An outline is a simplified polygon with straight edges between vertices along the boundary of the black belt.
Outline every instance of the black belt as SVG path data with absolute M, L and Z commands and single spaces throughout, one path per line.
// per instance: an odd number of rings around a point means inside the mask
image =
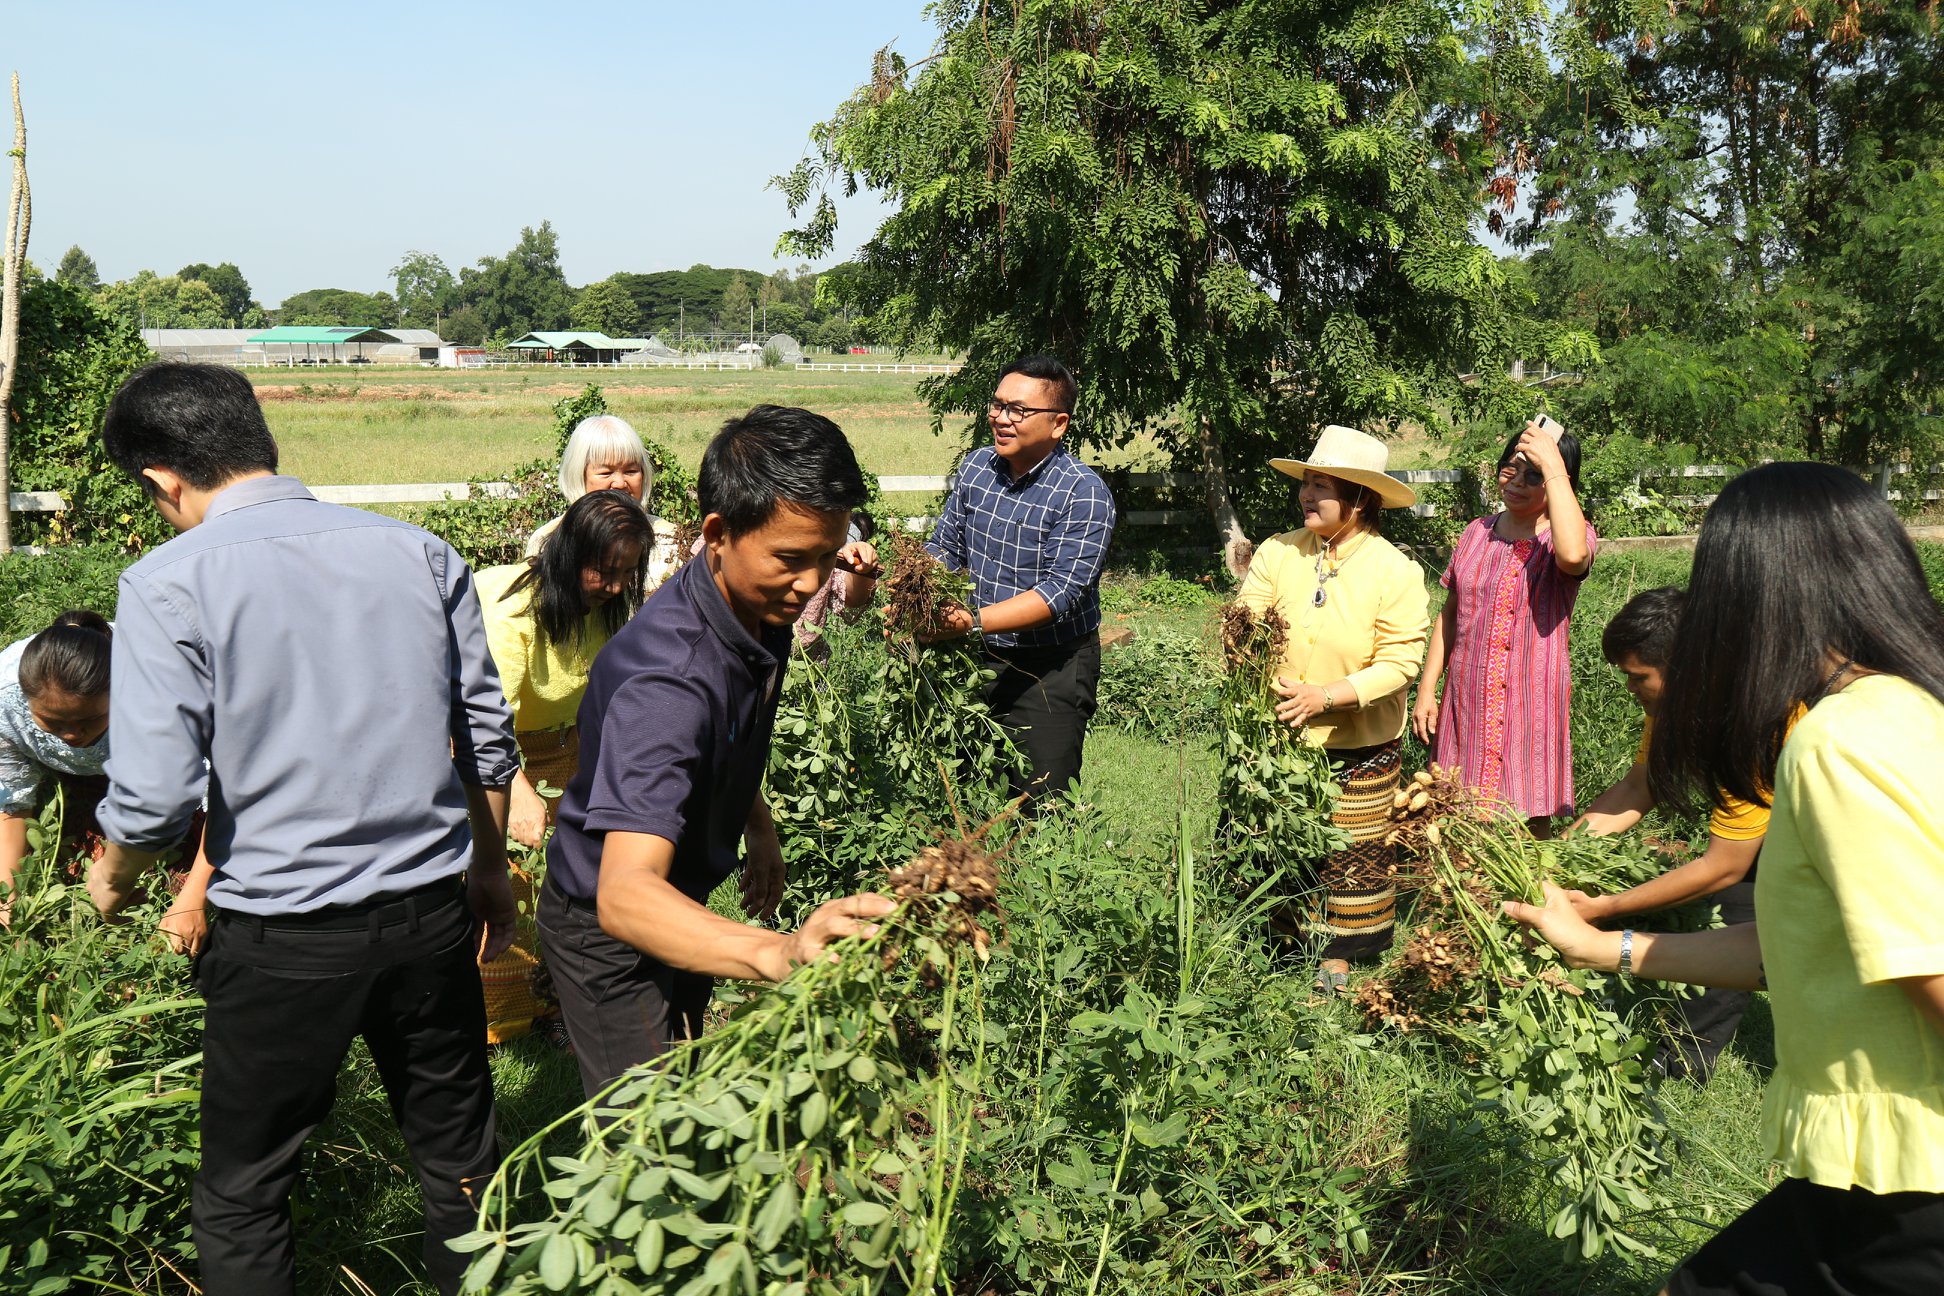
M 465 898 L 463 877 L 442 878 L 405 892 L 376 898 L 355 904 L 330 906 L 299 913 L 259 915 L 221 909 L 216 920 L 240 924 L 253 930 L 258 941 L 266 930 L 323 931 L 370 931 L 375 939 L 380 928 L 404 923 L 416 931 L 421 915 Z

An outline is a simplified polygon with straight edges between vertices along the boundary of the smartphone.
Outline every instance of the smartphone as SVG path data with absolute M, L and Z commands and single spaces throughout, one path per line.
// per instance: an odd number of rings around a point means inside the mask
M 1541 413 L 1536 416 L 1534 421 L 1540 430 L 1556 443 L 1560 440 L 1564 432 L 1563 426 L 1546 414 Z

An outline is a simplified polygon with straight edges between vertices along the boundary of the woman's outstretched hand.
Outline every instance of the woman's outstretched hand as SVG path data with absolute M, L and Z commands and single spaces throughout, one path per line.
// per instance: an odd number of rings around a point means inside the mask
M 1502 908 L 1508 917 L 1528 927 L 1559 952 L 1568 966 L 1609 972 L 1617 969 L 1621 935 L 1594 927 L 1579 915 L 1568 892 L 1549 881 L 1544 883 L 1544 902 L 1536 905 L 1515 901 L 1502 901 Z

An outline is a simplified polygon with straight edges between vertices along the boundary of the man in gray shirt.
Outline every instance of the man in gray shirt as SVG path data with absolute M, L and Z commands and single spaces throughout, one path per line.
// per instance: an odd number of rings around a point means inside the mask
M 90 892 L 105 915 L 125 905 L 154 857 L 177 842 L 207 788 L 211 901 L 220 909 L 196 973 L 205 1001 L 202 1162 L 192 1195 L 192 1225 L 207 1294 L 294 1294 L 294 1249 L 288 1202 L 303 1142 L 329 1112 L 342 1059 L 356 1037 L 366 1039 L 418 1170 L 425 1203 L 427 1269 L 441 1292 L 456 1292 L 465 1265 L 444 1243 L 473 1227 L 467 1185 L 496 1169 L 494 1122 L 478 956 L 493 957 L 510 939 L 514 914 L 504 855 L 506 797 L 518 754 L 466 563 L 441 539 L 394 519 L 319 502 L 295 479 L 275 475 L 278 453 L 247 378 L 225 367 L 162 363 L 131 376 L 110 404 L 103 435 L 109 459 L 143 484 L 157 510 L 183 534 L 132 565 L 120 579 L 111 686 L 109 789 L 97 816 L 110 846 L 89 877 Z

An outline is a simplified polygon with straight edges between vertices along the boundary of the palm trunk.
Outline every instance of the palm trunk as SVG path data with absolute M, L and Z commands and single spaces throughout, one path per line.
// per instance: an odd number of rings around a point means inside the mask
M 0 278 L 0 555 L 11 554 L 10 449 L 12 422 L 11 397 L 16 374 L 19 345 L 21 275 L 23 271 L 31 217 L 31 204 L 25 160 L 26 132 L 20 97 L 18 73 L 12 76 L 12 101 L 15 119 L 12 180 L 8 205 L 3 274 Z

